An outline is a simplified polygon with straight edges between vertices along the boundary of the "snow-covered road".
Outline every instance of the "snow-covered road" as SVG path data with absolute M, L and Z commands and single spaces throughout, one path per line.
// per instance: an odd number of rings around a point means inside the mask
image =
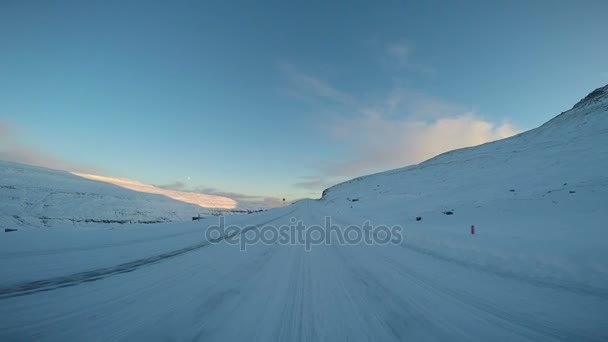
M 183 225 L 182 231 L 171 230 L 147 231 L 145 237 L 135 238 L 141 231 L 132 232 L 124 241 L 100 242 L 85 239 L 69 248 L 47 248 L 0 255 L 2 275 L 0 279 L 0 341 L 25 340 L 57 341 L 76 340 L 207 340 L 221 341 L 244 340 L 311 341 L 318 340 L 453 341 L 608 341 L 608 294 L 565 286 L 552 286 L 550 281 L 537 281 L 473 267 L 412 248 L 406 243 L 398 245 L 317 245 L 307 252 L 302 245 L 253 244 L 244 251 L 225 243 L 211 244 L 203 240 L 202 227 L 207 220 Z M 292 206 L 259 214 L 230 217 L 227 221 L 238 225 L 289 224 L 292 216 L 309 224 L 322 224 L 326 213 L 316 201 L 303 201 Z M 31 270 L 42 269 L 49 268 L 44 278 Z M 99 259 L 98 253 L 117 256 Z

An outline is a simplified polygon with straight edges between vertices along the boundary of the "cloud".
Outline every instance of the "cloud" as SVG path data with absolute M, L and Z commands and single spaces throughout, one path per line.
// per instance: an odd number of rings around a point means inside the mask
M 274 197 L 268 196 L 252 195 L 234 192 L 223 191 L 213 187 L 202 186 L 198 186 L 191 188 L 179 180 L 175 182 L 156 186 L 158 188 L 183 192 L 196 193 L 224 197 L 232 199 L 242 204 L 257 205 L 261 207 L 276 207 L 282 205 L 282 199 Z
M 297 188 L 307 189 L 310 190 L 314 190 L 323 189 L 333 185 L 333 182 L 323 177 L 317 176 L 301 176 L 302 181 L 294 183 L 293 186 Z
M 285 203 L 281 199 L 273 197 L 265 197 L 262 202 L 265 206 L 272 208 L 280 207 L 281 206 L 285 205 Z
M 20 132 L 7 122 L 0 119 L 0 160 L 44 167 L 52 169 L 67 171 L 98 172 L 99 168 L 86 164 L 70 162 L 53 156 L 47 152 L 39 148 L 34 147 L 26 143 L 22 142 Z
M 291 87 L 292 87 L 291 92 L 295 96 L 328 100 L 343 105 L 353 105 L 355 102 L 354 98 L 350 95 L 335 88 L 326 81 L 316 76 L 304 72 L 300 70 L 293 65 L 288 63 L 279 63 L 279 69 L 286 77 Z
M 394 87 L 388 94 L 385 99 L 358 109 L 358 111 L 362 117 L 367 113 L 376 111 L 379 115 L 388 118 L 401 118 L 405 116 L 409 118 L 415 118 L 423 120 L 435 119 L 448 116 L 452 116 L 456 113 L 461 113 L 469 111 L 471 109 L 444 101 L 438 97 L 429 95 L 421 92 L 401 87 Z
M 449 116 L 426 120 L 407 117 L 394 119 L 387 117 L 381 113 L 370 111 L 360 117 L 335 123 L 335 130 L 340 132 L 335 137 L 340 140 L 347 142 L 351 147 L 351 155 L 349 159 L 341 161 L 331 161 L 323 164 L 321 171 L 323 175 L 350 177 L 372 172 L 401 167 L 418 163 L 449 150 L 478 145 L 487 142 L 509 137 L 521 132 L 509 123 L 496 123 L 486 120 L 471 112 L 456 114 Z
M 260 199 L 264 196 L 258 196 L 238 193 L 232 192 L 222 191 L 213 187 L 198 186 L 192 191 L 203 193 L 214 194 L 214 195 L 230 197 L 239 200 L 247 200 Z
M 187 187 L 186 186 L 183 182 L 177 181 L 172 183 L 160 185 L 156 185 L 157 187 L 170 190 L 183 190 Z
M 14 131 L 12 127 L 8 125 L 8 123 L 0 121 L 0 141 L 1 141 L 12 135 L 13 135 Z
M 412 51 L 412 47 L 404 41 L 399 42 L 389 43 L 386 47 L 386 54 L 396 62 L 402 65 L 408 64 L 407 63 L 410 55 Z
M 356 176 L 415 164 L 450 150 L 477 145 L 515 135 L 521 131 L 507 122 L 497 122 L 486 119 L 471 109 L 444 101 L 434 96 L 404 88 L 393 88 L 382 100 L 364 104 L 358 104 L 353 101 L 344 101 L 345 98 L 355 98 L 324 82 L 323 89 L 331 89 L 331 92 L 309 92 L 309 96 L 317 96 L 332 100 L 340 115 L 335 115 L 326 130 L 329 134 L 329 138 L 347 147 L 347 153 L 336 160 L 327 160 L 319 162 L 311 174 L 300 177 L 301 180 L 291 185 L 296 188 L 319 191 L 336 183 Z M 410 49 L 405 45 L 390 45 L 387 51 L 395 59 L 399 58 L 402 63 L 409 63 Z M 331 96 L 327 94 L 339 94 L 339 96 Z M 315 79 L 312 75 L 307 78 Z
M 426 74 L 431 74 L 436 73 L 434 69 L 428 65 L 421 63 L 415 61 L 413 57 L 414 45 L 404 40 L 399 40 L 401 41 L 392 42 L 385 45 L 382 57 L 384 64 L 392 69 L 401 70 Z
M 197 192 L 227 197 L 234 199 L 242 203 L 256 204 L 260 204 L 265 207 L 277 207 L 282 205 L 282 199 L 276 197 L 255 195 L 251 195 L 240 193 L 224 191 L 217 189 L 213 187 L 208 187 L 200 186 L 193 189 L 194 192 Z

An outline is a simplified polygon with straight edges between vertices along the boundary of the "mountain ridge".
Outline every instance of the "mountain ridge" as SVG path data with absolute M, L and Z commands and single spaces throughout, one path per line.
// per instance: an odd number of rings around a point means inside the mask
M 361 176 L 352 179 L 329 187 L 323 191 L 322 199 L 332 190 L 345 184 L 356 182 L 368 177 L 372 177 L 384 174 L 392 174 L 411 171 L 416 169 L 438 164 L 448 157 L 454 158 L 470 151 L 482 151 L 493 146 L 507 144 L 515 142 L 514 151 L 518 149 L 525 149 L 530 140 L 543 138 L 558 143 L 564 137 L 558 137 L 555 131 L 560 130 L 572 135 L 578 134 L 577 130 L 584 129 L 588 136 L 605 133 L 608 129 L 608 117 L 600 115 L 603 111 L 608 112 L 608 84 L 594 90 L 574 105 L 571 109 L 561 113 L 539 126 L 510 137 L 478 145 L 451 150 L 440 154 L 417 164 Z

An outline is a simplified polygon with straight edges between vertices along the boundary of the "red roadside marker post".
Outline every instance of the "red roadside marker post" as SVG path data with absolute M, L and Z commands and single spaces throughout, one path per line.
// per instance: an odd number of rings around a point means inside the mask
M 471 225 L 470 230 L 471 235 L 474 235 L 475 233 L 475 226 L 473 225 Z

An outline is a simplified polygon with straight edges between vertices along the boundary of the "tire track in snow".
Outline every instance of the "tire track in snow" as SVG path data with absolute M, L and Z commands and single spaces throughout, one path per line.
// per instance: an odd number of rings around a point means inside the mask
M 582 295 L 593 296 L 604 300 L 608 299 L 608 289 L 574 282 L 569 282 L 559 283 L 555 281 L 546 280 L 522 273 L 519 273 L 503 269 L 496 269 L 492 267 L 472 262 L 451 257 L 441 252 L 409 243 L 405 241 L 398 245 L 403 249 L 445 262 L 479 272 L 496 276 L 510 280 L 514 280 L 537 287 L 542 288 L 556 289 Z M 334 223 L 339 224 L 346 227 L 350 225 L 347 221 L 342 218 L 332 217 Z
M 157 255 L 113 266 L 62 276 L 41 280 L 26 282 L 3 287 L 0 287 L 0 300 L 15 297 L 28 295 L 41 292 L 50 291 L 62 288 L 75 286 L 84 283 L 97 281 L 115 275 L 132 272 L 144 266 L 158 263 L 211 245 L 244 233 L 252 229 L 258 228 L 283 218 L 291 214 L 297 210 L 297 208 L 285 214 L 259 224 L 248 227 L 228 236 L 223 236 L 211 242 L 206 241 L 198 244 Z
M 509 330 L 525 338 L 536 339 L 540 336 L 544 339 L 562 341 L 585 341 L 594 342 L 605 341 L 605 336 L 591 335 L 584 331 L 570 330 L 539 317 L 522 312 L 516 312 L 505 309 L 499 305 L 470 293 L 452 288 L 448 284 L 444 284 L 411 269 L 401 260 L 391 258 L 381 255 L 377 255 L 379 262 L 389 267 L 389 269 L 400 274 L 411 282 L 436 294 L 455 301 L 462 306 L 471 308 L 480 313 L 482 317 L 490 318 L 497 325 Z M 450 258 L 440 253 L 410 244 L 404 243 L 398 246 L 410 252 L 416 253 L 422 256 L 435 259 L 441 262 L 445 262 L 483 274 L 487 274 L 510 280 L 514 280 L 529 285 L 540 288 L 545 288 L 604 299 L 608 298 L 608 292 L 600 288 L 568 286 L 572 284 L 560 284 L 500 270 L 494 270 L 484 266 Z M 360 277 L 360 281 L 368 282 L 374 277 L 370 276 Z M 333 218 L 337 223 L 346 224 L 344 220 Z
M 112 243 L 107 243 L 88 246 L 71 247 L 58 249 L 38 251 L 12 252 L 10 253 L 0 254 L 0 258 L 6 259 L 39 256 L 43 256 L 86 251 L 115 247 L 127 246 L 172 238 L 190 234 L 196 234 L 201 233 L 199 229 L 195 230 L 192 230 L 164 235 L 139 239 L 135 239 Z
M 491 267 L 459 259 L 451 258 L 439 252 L 404 242 L 398 246 L 413 252 L 456 265 L 479 272 L 489 274 L 510 280 L 514 280 L 532 285 L 537 287 L 555 289 L 569 292 L 579 294 L 592 296 L 603 299 L 608 299 L 608 290 L 604 288 L 594 287 L 590 285 L 583 285 L 572 283 L 564 283 L 562 284 L 537 278 L 520 273 L 512 272 L 507 270 L 495 269 Z
M 352 254 L 346 254 L 353 246 L 330 246 L 335 256 L 351 279 L 348 283 L 349 289 L 359 305 L 373 308 L 370 312 L 366 312 L 368 320 L 374 320 L 377 326 L 381 327 L 386 337 L 396 341 L 411 340 L 448 340 L 458 332 L 452 330 L 446 325 L 439 325 L 432 318 L 432 311 L 413 298 L 403 295 L 394 284 L 385 284 L 375 273 L 378 269 L 370 269 L 363 264 L 356 261 Z
M 509 311 L 500 306 L 482 298 L 466 292 L 457 290 L 448 285 L 435 281 L 412 270 L 398 261 L 388 257 L 382 256 L 385 264 L 395 271 L 398 272 L 421 286 L 429 289 L 436 293 L 455 300 L 462 305 L 468 306 L 480 311 L 513 327 L 519 327 L 519 329 L 511 329 L 512 331 L 525 337 L 535 339 L 535 336 L 530 336 L 525 333 L 526 330 L 530 332 L 544 337 L 544 338 L 562 341 L 583 341 L 596 342 L 603 341 L 605 339 L 587 335 L 581 332 L 562 329 L 533 315 L 522 313 Z

